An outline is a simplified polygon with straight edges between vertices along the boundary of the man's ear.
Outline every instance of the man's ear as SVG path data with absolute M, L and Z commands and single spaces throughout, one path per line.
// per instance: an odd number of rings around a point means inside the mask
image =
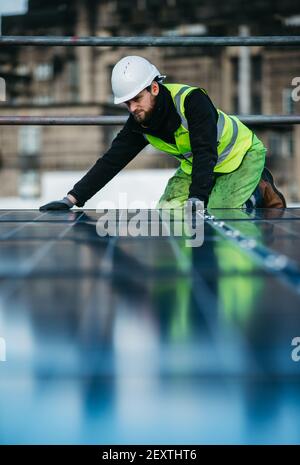
M 155 96 L 157 96 L 159 93 L 159 84 L 155 81 L 153 81 L 151 85 L 151 94 Z

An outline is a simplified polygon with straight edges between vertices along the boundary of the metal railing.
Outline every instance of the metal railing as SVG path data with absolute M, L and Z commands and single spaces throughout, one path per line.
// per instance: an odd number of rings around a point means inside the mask
M 180 47 L 211 46 L 275 46 L 300 45 L 300 36 L 248 36 L 244 37 L 240 36 L 216 37 L 210 36 L 203 37 L 179 36 L 174 37 L 170 36 L 155 37 L 153 36 L 139 37 L 83 37 L 73 36 L 69 37 L 61 36 L 2 36 L 0 39 L 0 45 L 18 45 L 26 46 L 30 45 L 39 46 L 102 46 L 123 46 L 128 47 L 135 46 L 153 46 L 157 47 L 172 46 Z
M 105 126 L 112 125 L 124 125 L 129 116 L 96 116 L 91 117 L 87 116 L 80 116 L 72 117 L 62 116 L 58 117 L 54 116 L 47 117 L 37 116 L 0 116 L 0 126 L 3 125 L 63 125 L 61 126 L 70 125 L 101 125 Z M 236 115 L 243 123 L 251 125 L 260 125 L 264 126 L 269 125 L 285 125 L 300 124 L 300 116 L 298 115 Z

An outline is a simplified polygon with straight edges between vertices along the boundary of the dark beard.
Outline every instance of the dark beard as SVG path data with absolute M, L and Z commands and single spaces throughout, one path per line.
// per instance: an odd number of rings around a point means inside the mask
M 159 129 L 168 112 L 168 109 L 166 105 L 164 105 L 163 93 L 164 89 L 160 86 L 160 91 L 158 95 L 156 96 L 154 105 L 152 109 L 147 113 L 144 121 L 138 123 L 140 124 L 144 127 L 149 127 L 154 130 Z
M 151 120 L 155 107 L 155 104 L 154 107 L 150 110 L 147 112 L 143 112 L 145 115 L 145 117 L 142 121 L 139 117 L 139 115 L 135 116 L 134 114 L 133 116 L 134 118 L 137 123 L 143 125 L 141 126 L 147 127 L 149 123 Z
M 171 134 L 172 143 L 175 143 L 173 139 L 174 132 L 180 127 L 181 121 L 180 117 L 175 108 L 173 102 L 170 92 L 162 85 L 160 85 L 160 91 L 155 100 L 154 106 L 146 116 L 145 114 L 145 120 L 141 121 L 137 120 L 133 114 L 132 115 L 136 124 L 138 124 L 142 130 L 142 132 L 145 132 L 149 134 L 158 135 L 162 133 L 162 130 L 165 136 L 166 131 Z

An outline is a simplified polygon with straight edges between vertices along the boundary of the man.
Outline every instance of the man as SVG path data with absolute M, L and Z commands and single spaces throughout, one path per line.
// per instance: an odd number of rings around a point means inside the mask
M 181 84 L 163 84 L 164 77 L 153 64 L 140 56 L 129 56 L 120 60 L 115 66 L 112 73 L 112 86 L 115 104 L 125 103 L 130 113 L 126 124 L 113 141 L 109 149 L 62 200 L 51 202 L 41 207 L 40 210 L 67 210 L 76 205 L 80 207 L 111 180 L 120 171 L 149 143 L 153 146 L 174 156 L 180 161 L 180 166 L 170 179 L 158 204 L 158 208 L 169 208 L 180 207 L 189 204 L 198 208 L 220 208 L 265 207 L 284 208 L 286 204 L 283 195 L 276 189 L 271 173 L 264 167 L 266 150 L 263 144 L 250 129 L 234 116 L 230 116 L 215 107 L 204 89 Z

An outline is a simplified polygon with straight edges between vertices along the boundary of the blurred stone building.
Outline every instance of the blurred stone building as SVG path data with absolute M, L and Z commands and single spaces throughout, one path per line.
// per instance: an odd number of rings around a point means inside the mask
M 292 79 L 300 75 L 300 47 L 292 47 L 77 47 L 17 46 L 0 48 L 0 76 L 6 79 L 6 102 L 0 103 L 2 115 L 88 116 L 106 114 L 126 114 L 125 108 L 113 105 L 110 83 L 111 70 L 117 60 L 128 54 L 139 54 L 153 61 L 170 82 L 180 82 L 205 87 L 217 106 L 229 113 L 299 114 L 300 104 L 292 99 Z M 233 0 L 223 3 L 212 0 L 169 0 L 162 2 L 155 0 L 50 0 L 29 0 L 27 14 L 2 17 L 2 35 L 104 36 L 161 35 L 215 36 L 240 35 L 300 35 L 300 6 L 298 1 L 275 2 L 270 0 L 255 0 L 251 2 Z M 26 185 L 33 186 L 40 170 L 87 170 L 106 149 L 119 127 L 73 126 L 0 126 L 1 148 L 0 195 L 26 195 Z M 300 201 L 300 126 L 269 128 L 253 128 L 268 146 L 268 164 L 274 171 L 289 200 Z M 175 166 L 172 158 L 147 149 L 130 164 L 128 168 Z M 16 168 L 23 172 L 24 190 L 19 180 Z M 29 189 L 28 195 L 35 195 L 35 191 Z

